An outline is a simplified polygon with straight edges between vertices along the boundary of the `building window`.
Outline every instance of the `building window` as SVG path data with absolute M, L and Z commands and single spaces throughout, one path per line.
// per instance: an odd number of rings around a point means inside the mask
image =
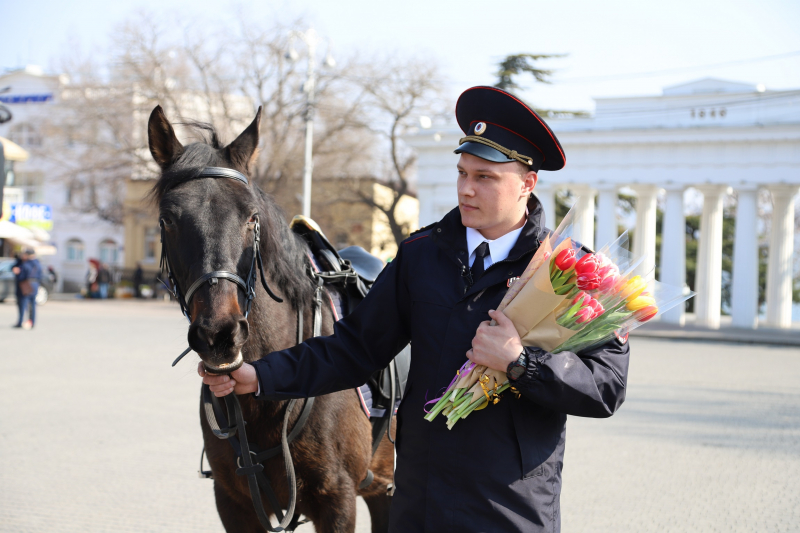
M 67 260 L 74 262 L 80 262 L 84 260 L 84 243 L 79 239 L 70 239 L 67 243 Z
M 25 147 L 40 147 L 42 143 L 41 137 L 33 126 L 27 123 L 21 123 L 12 127 L 9 132 L 9 138 L 14 142 Z
M 101 262 L 106 264 L 113 265 L 118 262 L 118 246 L 116 242 L 110 239 L 106 239 L 100 243 L 99 252 Z
M 145 229 L 144 246 L 144 260 L 150 262 L 154 262 L 156 257 L 156 244 L 159 237 L 158 232 L 158 228 L 151 227 Z
M 16 182 L 15 185 L 23 190 L 25 203 L 34 203 L 38 204 L 44 202 L 44 174 L 39 172 L 18 172 L 15 177 Z

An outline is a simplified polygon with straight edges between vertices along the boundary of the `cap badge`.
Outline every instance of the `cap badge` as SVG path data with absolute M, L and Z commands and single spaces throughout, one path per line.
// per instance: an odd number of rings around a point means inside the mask
M 474 130 L 474 134 L 477 135 L 481 135 L 485 132 L 487 127 L 485 122 L 478 122 L 475 127 Z

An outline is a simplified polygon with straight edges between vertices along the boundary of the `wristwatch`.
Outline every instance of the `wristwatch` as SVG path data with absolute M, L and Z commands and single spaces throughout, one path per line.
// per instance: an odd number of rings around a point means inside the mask
M 510 363 L 507 368 L 507 375 L 510 381 L 515 381 L 521 377 L 526 372 L 527 364 L 527 358 L 525 352 L 523 351 L 517 360 Z

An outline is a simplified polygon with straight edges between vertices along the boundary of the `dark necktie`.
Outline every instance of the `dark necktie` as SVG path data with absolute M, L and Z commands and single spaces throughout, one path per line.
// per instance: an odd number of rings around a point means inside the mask
M 484 258 L 489 255 L 489 246 L 488 242 L 484 241 L 476 248 L 476 257 L 470 270 L 474 284 L 481 278 L 484 273 Z

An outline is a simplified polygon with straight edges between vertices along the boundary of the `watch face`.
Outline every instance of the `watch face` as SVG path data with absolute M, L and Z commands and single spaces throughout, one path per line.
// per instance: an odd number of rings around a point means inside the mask
M 514 366 L 507 372 L 510 378 L 515 380 L 522 376 L 525 370 L 525 367 L 521 366 L 516 363 L 513 363 Z

